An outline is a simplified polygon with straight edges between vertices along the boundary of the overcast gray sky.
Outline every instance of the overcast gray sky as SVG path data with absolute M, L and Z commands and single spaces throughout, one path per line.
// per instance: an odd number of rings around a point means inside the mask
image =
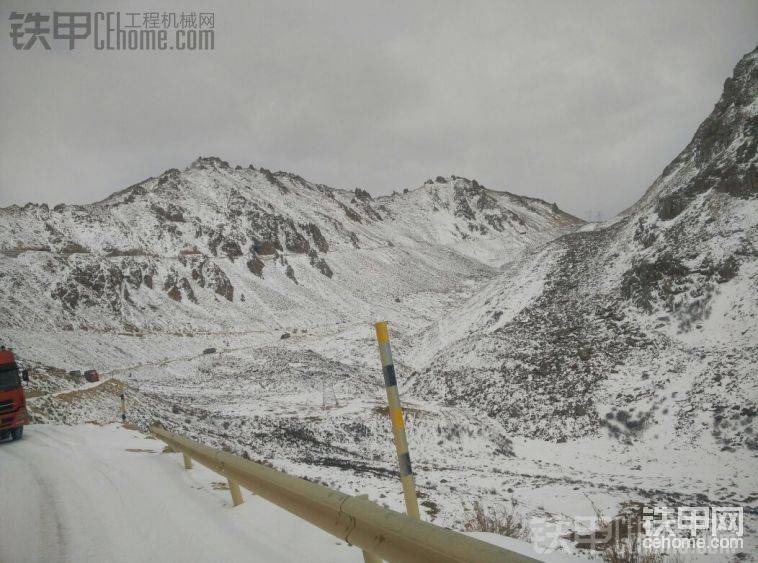
M 61 48 L 17 51 L 11 47 L 9 12 L 53 11 L 53 3 L 3 0 L 0 14 L 5 31 L 0 42 L 0 206 L 28 202 L 89 202 L 172 167 L 184 168 L 198 155 L 217 155 L 232 163 L 293 171 L 309 179 L 341 188 L 364 187 L 376 195 L 419 185 L 430 176 L 455 174 L 475 178 L 486 186 L 541 197 L 585 218 L 609 217 L 634 202 L 687 141 L 712 108 L 737 60 L 758 43 L 758 1 L 701 1 L 413 2 L 376 1 L 108 2 L 108 9 L 124 12 L 215 12 L 215 51 L 97 52 L 87 40 L 71 51 Z M 55 1 L 57 11 L 87 11 L 104 8 L 86 0 Z

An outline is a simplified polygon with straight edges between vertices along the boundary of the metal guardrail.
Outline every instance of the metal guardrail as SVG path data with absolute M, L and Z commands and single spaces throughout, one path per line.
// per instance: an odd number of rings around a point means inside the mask
M 380 506 L 368 500 L 366 496 L 352 496 L 306 480 L 292 476 L 233 454 L 209 447 L 172 433 L 155 424 L 149 428 L 152 434 L 183 455 L 186 468 L 191 468 L 191 459 L 228 478 L 234 505 L 242 503 L 241 486 L 340 539 L 362 549 L 366 562 L 386 561 L 408 563 L 525 563 L 537 560 L 476 539 L 472 537 L 422 521 Z

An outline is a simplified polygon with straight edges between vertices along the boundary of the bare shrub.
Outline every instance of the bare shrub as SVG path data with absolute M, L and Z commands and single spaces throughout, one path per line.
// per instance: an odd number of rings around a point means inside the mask
M 528 541 L 531 536 L 529 526 L 527 521 L 517 510 L 518 503 L 515 499 L 511 499 L 510 504 L 501 509 L 486 509 L 477 501 L 474 502 L 473 507 L 474 516 L 464 526 L 465 531 L 489 532 L 509 537 Z
M 642 547 L 642 521 L 643 505 L 636 502 L 628 502 L 622 503 L 619 513 L 611 519 L 606 518 L 594 502 L 590 501 L 593 507 L 597 521 L 597 530 L 585 535 L 574 535 L 572 539 L 577 541 L 576 546 L 583 549 L 590 549 L 598 551 L 603 560 L 609 563 L 661 563 L 665 561 L 673 563 L 674 559 L 659 553 L 646 553 Z

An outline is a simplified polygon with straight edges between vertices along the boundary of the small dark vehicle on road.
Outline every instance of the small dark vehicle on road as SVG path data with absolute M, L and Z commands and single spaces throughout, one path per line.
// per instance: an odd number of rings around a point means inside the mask
M 84 373 L 84 377 L 86 381 L 91 383 L 99 381 L 100 379 L 99 373 L 96 370 L 92 369 L 90 370 L 86 370 Z

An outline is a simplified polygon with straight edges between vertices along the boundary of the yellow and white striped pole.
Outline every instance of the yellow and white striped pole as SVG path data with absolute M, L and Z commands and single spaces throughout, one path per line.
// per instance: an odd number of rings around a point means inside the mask
M 420 518 L 414 478 L 412 470 L 401 403 L 399 395 L 386 322 L 376 322 L 375 327 L 388 402 L 390 417 L 398 459 L 400 476 L 408 516 Z

